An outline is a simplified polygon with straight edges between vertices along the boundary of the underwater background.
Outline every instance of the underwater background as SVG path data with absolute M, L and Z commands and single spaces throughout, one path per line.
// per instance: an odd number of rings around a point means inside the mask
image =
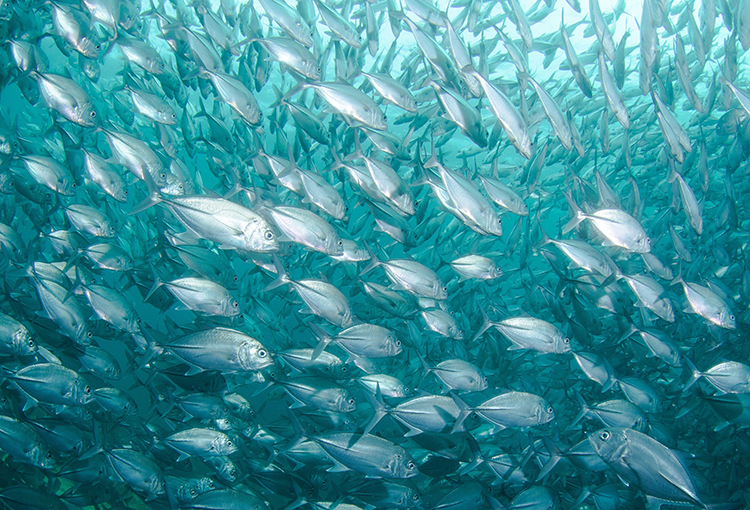
M 206 2 L 117 0 L 23 1 L 0 3 L 0 274 L 0 504 L 7 508 L 354 509 L 750 508 L 750 345 L 747 341 L 750 288 L 747 211 L 750 95 L 745 54 L 750 45 L 750 0 L 684 1 L 464 0 L 434 4 L 431 0 Z

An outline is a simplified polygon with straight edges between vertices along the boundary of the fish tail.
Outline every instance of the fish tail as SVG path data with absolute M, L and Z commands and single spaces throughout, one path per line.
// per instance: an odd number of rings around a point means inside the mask
M 585 214 L 570 196 L 571 195 L 566 195 L 568 198 L 568 203 L 574 213 L 573 218 L 567 223 L 563 229 L 562 233 L 565 234 L 569 232 L 575 228 L 586 218 Z
M 542 479 L 548 475 L 562 458 L 562 453 L 560 450 L 552 441 L 545 437 L 542 437 L 543 441 L 546 447 L 549 452 L 550 457 L 546 464 L 542 468 L 539 473 L 537 477 L 537 481 Z
M 698 370 L 696 366 L 686 357 L 683 357 L 689 368 L 691 372 L 691 376 L 684 386 L 683 392 L 687 392 L 704 374 Z
M 460 412 L 450 433 L 461 432 L 465 431 L 464 423 L 466 419 L 473 411 L 471 407 L 459 397 L 455 393 L 450 393 L 450 395 L 453 399 L 456 404 L 459 408 Z
M 370 432 L 388 412 L 383 401 L 379 383 L 376 385 L 376 392 L 374 397 L 368 391 L 364 392 L 366 398 L 373 408 L 374 413 L 364 430 L 365 435 L 370 433 Z
M 149 170 L 145 169 L 143 172 L 143 177 L 149 193 L 147 198 L 135 206 L 128 213 L 128 215 L 133 215 L 143 211 L 163 201 L 160 190 Z
M 574 391 L 574 394 L 577 401 L 581 408 L 579 412 L 574 419 L 569 428 L 573 428 L 575 426 L 589 413 L 590 409 L 585 401 L 578 391 Z
M 315 360 L 320 356 L 332 339 L 323 328 L 315 324 L 309 324 L 309 326 L 315 336 L 319 341 L 314 350 L 311 357 L 311 361 Z
M 360 276 L 365 274 L 379 266 L 383 263 L 378 259 L 376 255 L 369 246 L 369 244 L 365 242 L 365 246 L 371 258 L 371 261 L 360 274 Z
M 274 254 L 273 259 L 274 265 L 277 271 L 278 277 L 266 286 L 264 290 L 266 292 L 291 282 L 291 280 L 288 276 L 279 258 Z
M 490 320 L 483 307 L 479 304 L 479 308 L 483 318 L 483 322 L 482 325 L 478 331 L 474 336 L 470 342 L 470 344 L 473 343 L 487 331 L 491 327 L 495 324 Z

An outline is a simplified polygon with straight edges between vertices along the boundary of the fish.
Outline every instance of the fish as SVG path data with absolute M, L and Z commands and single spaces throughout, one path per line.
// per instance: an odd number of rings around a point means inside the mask
M 612 427 L 589 434 L 589 440 L 600 457 L 614 470 L 640 487 L 649 498 L 659 498 L 667 501 L 690 502 L 702 506 L 697 490 L 690 474 L 680 459 L 667 447 L 645 434 L 628 428 Z
M 139 3 L 129 0 L 0 4 L 3 39 L 0 72 L 0 442 L 0 502 L 10 508 L 140 506 L 159 508 L 370 508 L 491 508 L 742 506 L 748 470 L 742 459 L 750 420 L 750 372 L 745 345 L 750 297 L 750 260 L 746 247 L 750 100 L 743 52 L 748 44 L 748 1 L 484 2 L 285 0 Z

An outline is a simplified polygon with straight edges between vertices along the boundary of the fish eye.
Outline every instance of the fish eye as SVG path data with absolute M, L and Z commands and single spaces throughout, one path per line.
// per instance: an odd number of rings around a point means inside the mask
M 88 331 L 86 336 L 89 338 L 93 338 L 93 333 L 90 331 Z
M 609 431 L 603 431 L 600 435 L 600 439 L 603 441 L 608 441 L 611 435 Z
M 274 235 L 273 232 L 269 231 L 266 231 L 264 235 L 267 240 L 272 240 L 274 239 Z
M 445 291 L 447 291 L 447 286 L 443 285 L 445 286 L 442 286 L 442 290 Z
M 388 119 L 386 114 L 383 114 L 383 117 L 384 121 L 387 121 Z
M 29 340 L 28 343 L 28 347 L 32 348 L 34 347 L 34 343 L 33 340 Z
M 547 411 L 548 414 L 552 414 L 554 411 L 553 407 L 552 406 L 548 406 Z
M 343 246 L 343 241 L 341 240 L 339 240 L 337 244 L 339 245 L 337 246 Z
M 236 308 L 239 306 L 239 303 L 236 301 L 233 301 L 232 305 L 235 309 Z
M 412 470 L 414 470 L 416 468 L 416 464 L 412 461 L 409 461 L 407 465 L 407 469 Z
M 84 388 L 84 392 L 88 395 L 92 394 L 91 393 L 91 388 L 88 386 L 87 386 Z
M 101 49 L 101 45 L 100 44 L 96 44 L 95 47 L 97 51 Z
M 259 349 L 257 353 L 258 357 L 263 358 L 265 358 L 267 355 L 267 351 L 263 349 Z
M 233 468 L 230 472 L 230 477 L 235 478 L 236 476 L 236 469 Z
M 92 111 L 90 114 L 91 117 L 94 118 L 95 118 L 97 114 L 96 115 L 96 111 Z
M 228 440 L 227 443 L 228 446 L 233 446 L 232 441 L 230 440 Z
M 354 405 L 355 404 L 355 400 L 352 398 L 351 397 L 348 401 L 348 402 L 350 405 Z
M 396 346 L 401 346 L 401 342 L 398 340 L 396 340 L 395 343 Z
M 53 457 L 53 455 L 51 451 L 48 451 L 46 455 L 47 460 L 48 459 L 52 459 Z
M 321 68 L 319 67 L 316 68 L 317 73 L 320 73 L 321 72 Z
M 569 344 L 570 343 L 570 339 L 566 337 L 566 338 L 563 339 L 563 341 L 565 344 Z
M 731 320 L 729 321 L 735 321 L 735 317 L 734 315 L 730 315 L 729 319 Z
M 238 279 L 238 275 L 234 275 L 233 277 L 233 281 L 236 282 L 238 282 L 239 278 Z
M 348 372 L 348 367 L 344 365 L 343 367 L 342 365 L 342 372 L 344 373 Z

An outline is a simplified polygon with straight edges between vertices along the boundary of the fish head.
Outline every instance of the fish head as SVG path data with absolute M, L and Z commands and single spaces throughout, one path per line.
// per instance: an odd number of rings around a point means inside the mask
M 79 379 L 74 388 L 73 395 L 74 399 L 78 405 L 84 405 L 88 404 L 94 400 L 94 394 L 90 386 L 81 379 Z
M 663 319 L 670 323 L 674 323 L 675 319 L 674 310 L 669 300 L 664 298 L 659 301 L 657 305 L 660 309 L 660 314 Z
M 736 318 L 728 308 L 726 308 L 721 311 L 719 318 L 719 325 L 724 328 L 729 329 L 736 329 Z
M 343 241 L 339 235 L 332 235 L 334 236 L 327 237 L 325 241 L 325 247 L 324 247 L 326 254 L 334 256 L 342 256 L 344 253 L 344 245 Z
M 128 197 L 129 193 L 126 182 L 123 180 L 110 182 L 109 191 L 112 197 L 119 202 L 123 203 L 127 202 Z
M 386 356 L 394 356 L 400 354 L 403 350 L 401 341 L 392 333 L 387 334 L 386 351 Z
M 486 228 L 483 229 L 493 235 L 500 237 L 502 236 L 502 217 L 493 211 L 492 211 L 487 215 Z
M 148 480 L 146 481 L 147 487 L 146 491 L 148 494 L 146 501 L 157 498 L 157 496 L 165 493 L 165 481 L 162 472 L 158 472 L 152 474 Z
M 98 121 L 98 115 L 94 107 L 93 102 L 87 100 L 76 105 L 73 109 L 69 118 L 73 122 L 82 126 L 89 127 L 93 127 L 97 125 Z
M 65 196 L 74 196 L 76 191 L 77 186 L 72 177 L 65 175 L 67 176 L 61 176 L 57 181 L 55 185 L 55 189 L 58 194 Z
M 16 353 L 23 356 L 31 355 L 37 351 L 37 345 L 31 337 L 30 332 L 24 327 L 19 327 L 12 335 L 11 342 Z
M 238 350 L 238 356 L 240 364 L 244 370 L 253 371 L 260 370 L 273 364 L 274 360 L 266 348 L 256 341 L 247 341 L 242 343 Z
M 260 229 L 256 229 L 252 224 L 248 224 L 248 228 L 245 229 L 244 236 L 244 240 L 245 248 L 249 251 L 262 253 L 266 253 L 278 251 L 279 247 L 279 243 L 276 235 L 269 225 L 265 224 L 261 225 Z
M 528 207 L 524 201 L 519 197 L 511 197 L 511 208 L 513 212 L 522 216 L 528 216 L 529 212 Z
M 452 324 L 449 328 L 449 333 L 451 337 L 457 340 L 463 340 L 464 336 L 463 330 L 456 324 Z
M 402 495 L 398 501 L 399 507 L 404 508 L 412 508 L 421 510 L 421 509 L 425 508 L 422 501 L 421 494 L 415 489 L 411 487 L 404 487 L 402 491 Z
M 81 54 L 86 57 L 94 60 L 98 59 L 100 54 L 101 48 L 101 44 L 96 40 L 92 38 L 87 37 L 83 37 L 78 41 L 75 49 Z
M 524 130 L 521 135 L 521 136 L 516 142 L 516 147 L 524 158 L 530 160 L 532 157 L 533 143 L 528 133 Z
M 415 214 L 415 210 L 414 197 L 409 193 L 405 193 L 398 196 L 393 200 L 398 209 L 409 216 L 413 216 Z
M 320 80 L 322 70 L 319 64 L 316 60 L 310 60 L 307 58 L 303 58 L 302 63 L 303 68 L 307 77 L 313 80 Z
M 76 331 L 74 341 L 77 345 L 82 346 L 87 346 L 91 345 L 91 341 L 93 337 L 93 333 L 89 330 L 87 324 L 83 321 L 78 327 Z
M 632 251 L 639 253 L 650 253 L 651 245 L 651 239 L 646 235 L 644 234 L 634 239 L 633 247 Z
M 338 325 L 343 328 L 350 326 L 352 323 L 353 317 L 352 310 L 348 307 L 338 311 L 337 317 L 339 320 Z
M 489 135 L 489 131 L 478 120 L 472 128 L 472 138 L 475 143 L 481 148 L 487 147 L 488 143 Z
M 170 108 L 163 107 L 159 109 L 157 113 L 158 117 L 163 124 L 172 125 L 177 125 L 177 116 L 175 112 Z
M 331 203 L 331 208 L 333 213 L 332 216 L 338 220 L 343 220 L 349 212 L 349 207 L 344 200 L 340 200 L 336 197 Z
M 164 186 L 160 186 L 160 191 L 166 195 L 175 196 L 182 196 L 186 195 L 186 182 L 181 177 L 170 172 L 164 172 L 165 182 Z
M 234 482 L 237 480 L 238 474 L 237 470 L 233 462 L 229 459 L 225 457 L 209 457 L 208 461 L 212 466 L 213 468 L 223 480 L 230 482 Z
M 109 220 L 102 222 L 96 230 L 96 236 L 99 237 L 111 238 L 114 237 L 116 231 L 115 227 Z
M 233 317 L 239 315 L 241 312 L 239 302 L 230 295 L 226 294 L 222 300 L 221 310 L 221 314 L 226 317 Z
M 631 428 L 638 431 L 644 431 L 646 428 L 647 424 L 647 420 L 645 416 L 646 415 L 640 414 L 634 418 L 633 423 Z
M 589 442 L 596 453 L 606 462 L 610 464 L 615 463 L 627 455 L 628 445 L 627 429 L 611 427 L 609 428 L 601 429 L 588 435 Z
M 437 300 L 441 301 L 447 299 L 447 286 L 442 283 L 439 279 L 436 279 L 433 285 L 433 290 L 432 288 L 433 293 L 432 297 Z
M 496 265 L 493 263 L 488 269 L 487 275 L 489 279 L 494 279 L 499 278 L 503 274 L 501 269 Z
M 340 412 L 347 413 L 355 411 L 357 407 L 355 399 L 350 396 L 346 390 L 340 392 L 336 399 L 336 407 Z
M 307 48 L 311 47 L 313 44 L 313 38 L 315 34 L 313 29 L 309 27 L 306 23 L 300 20 L 295 21 L 296 29 L 292 35 L 296 39 Z
M 488 388 L 488 379 L 484 374 L 480 372 L 479 377 L 472 380 L 472 386 L 475 391 L 482 391 Z
M 55 460 L 53 452 L 49 449 L 40 444 L 36 447 L 32 455 L 34 465 L 42 469 L 53 469 L 55 466 Z
M 101 69 L 97 60 L 83 58 L 79 60 L 79 64 L 85 75 L 94 83 L 98 82 L 101 75 Z
M 538 424 L 545 424 L 550 422 L 555 419 L 555 413 L 554 409 L 550 404 L 543 400 L 541 400 L 536 410 L 536 416 Z
M 212 450 L 219 455 L 225 456 L 229 455 L 238 451 L 238 447 L 234 443 L 228 436 L 222 434 L 217 436 L 212 446 Z
M 167 68 L 165 63 L 160 57 L 154 56 L 149 56 L 144 58 L 142 62 L 139 62 L 139 64 L 143 64 L 144 69 L 156 75 L 161 75 L 167 73 Z
M 571 352 L 570 339 L 564 335 L 560 334 L 555 336 L 554 343 L 554 351 L 558 354 L 565 354 Z
M 419 474 L 418 466 L 409 453 L 404 450 L 403 452 L 396 453 L 392 456 L 388 465 L 388 469 L 394 479 L 395 478 L 404 479 L 413 477 Z

